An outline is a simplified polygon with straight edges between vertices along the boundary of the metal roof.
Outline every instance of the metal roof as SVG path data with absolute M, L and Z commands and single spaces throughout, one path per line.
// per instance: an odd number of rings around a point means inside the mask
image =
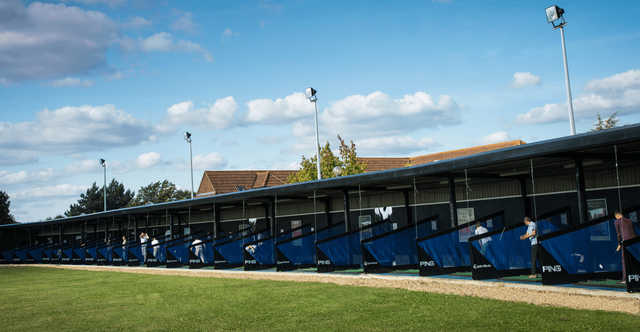
M 486 166 L 497 163 L 534 158 L 617 144 L 640 141 L 640 124 L 633 124 L 601 131 L 590 132 L 557 138 L 480 153 L 472 155 L 414 166 L 360 174 L 278 186 L 253 189 L 198 198 L 125 208 L 65 218 L 49 221 L 4 225 L 0 225 L 0 229 L 15 227 L 29 227 L 95 219 L 156 211 L 160 212 L 169 209 L 183 209 L 193 206 L 218 203 L 227 203 L 253 199 L 263 199 L 277 195 L 292 195 L 306 193 L 321 190 L 332 190 L 357 187 L 358 185 L 376 183 L 374 182 L 406 181 L 415 177 L 445 175 L 462 171 L 469 168 Z

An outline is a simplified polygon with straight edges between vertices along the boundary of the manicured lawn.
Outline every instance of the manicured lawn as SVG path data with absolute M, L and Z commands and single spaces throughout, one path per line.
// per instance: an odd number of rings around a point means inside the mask
M 65 270 L 32 267 L 18 268 L 0 268 L 0 331 L 115 330 L 134 331 L 169 330 L 198 331 L 242 330 L 257 331 L 273 330 L 288 331 L 432 331 L 436 330 L 457 331 L 477 330 L 490 331 L 604 330 L 609 331 L 634 331 L 640 326 L 640 317 L 627 314 L 545 307 L 491 300 L 388 289 L 340 286 L 330 284 L 240 280 Z

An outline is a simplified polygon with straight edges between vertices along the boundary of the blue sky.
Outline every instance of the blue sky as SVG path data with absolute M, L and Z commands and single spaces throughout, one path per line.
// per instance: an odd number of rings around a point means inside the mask
M 97 158 L 108 160 L 108 178 L 114 177 L 132 189 L 167 178 L 182 188 L 189 188 L 187 147 L 182 137 L 184 130 L 192 131 L 196 189 L 204 169 L 287 169 L 295 167 L 301 156 L 313 154 L 313 107 L 301 94 L 308 85 L 318 89 L 321 140 L 336 143 L 336 133 L 356 142 L 361 156 L 409 156 L 512 139 L 531 142 L 569 134 L 559 32 L 546 23 L 544 9 L 553 2 L 531 1 L 239 1 L 68 0 L 60 1 L 2 0 L 0 6 L 0 188 L 10 193 L 13 213 L 19 221 L 30 222 L 63 213 L 92 182 L 103 182 Z M 606 116 L 617 110 L 622 125 L 640 121 L 640 24 L 640 4 L 626 1 L 557 1 L 567 12 L 566 38 L 578 133 L 590 130 L 598 112 Z

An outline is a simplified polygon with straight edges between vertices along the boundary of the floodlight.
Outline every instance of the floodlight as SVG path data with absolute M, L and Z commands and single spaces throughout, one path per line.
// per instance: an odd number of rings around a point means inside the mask
M 187 142 L 191 142 L 191 133 L 187 132 L 184 133 L 184 138 Z
M 308 87 L 305 91 L 306 97 L 310 99 L 314 97 L 316 97 L 315 96 L 317 92 L 314 88 L 310 87 Z
M 546 11 L 547 21 L 550 23 L 554 22 L 562 17 L 564 13 L 564 9 L 561 8 L 555 5 L 554 5 L 547 8 L 546 7 Z
M 100 158 L 99 160 L 100 164 L 102 167 L 106 167 L 106 163 L 105 159 Z
M 192 148 L 192 144 L 191 146 L 192 141 L 191 137 L 191 133 L 187 131 L 185 131 L 184 136 L 185 141 L 189 144 L 190 160 L 191 183 L 191 199 L 193 199 L 194 186 L 193 181 L 193 165 Z

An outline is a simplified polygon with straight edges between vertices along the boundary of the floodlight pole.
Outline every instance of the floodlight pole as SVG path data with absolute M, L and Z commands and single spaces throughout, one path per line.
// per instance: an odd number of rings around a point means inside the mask
M 188 131 L 185 134 L 185 139 L 188 143 L 189 145 L 190 159 L 190 165 L 191 185 L 191 194 L 190 196 L 192 200 L 194 197 L 194 191 L 193 172 L 192 153 L 192 142 L 191 135 Z
M 104 180 L 103 193 L 103 204 L 104 210 L 105 212 L 107 211 L 107 207 L 106 190 L 106 162 L 104 162 L 102 163 L 103 169 Z
M 315 110 L 315 133 L 317 152 L 317 179 L 320 180 L 322 179 L 321 172 L 321 161 L 319 137 L 318 117 L 317 106 L 317 98 L 314 98 L 310 100 L 313 102 Z
M 575 135 L 576 133 L 574 117 L 574 113 L 572 101 L 572 97 L 570 83 L 567 58 L 566 51 L 564 31 L 564 27 L 567 23 L 563 23 L 556 27 L 560 29 L 563 58 L 564 65 L 565 81 L 566 88 L 567 92 L 567 97 L 569 117 L 570 125 L 571 135 Z

